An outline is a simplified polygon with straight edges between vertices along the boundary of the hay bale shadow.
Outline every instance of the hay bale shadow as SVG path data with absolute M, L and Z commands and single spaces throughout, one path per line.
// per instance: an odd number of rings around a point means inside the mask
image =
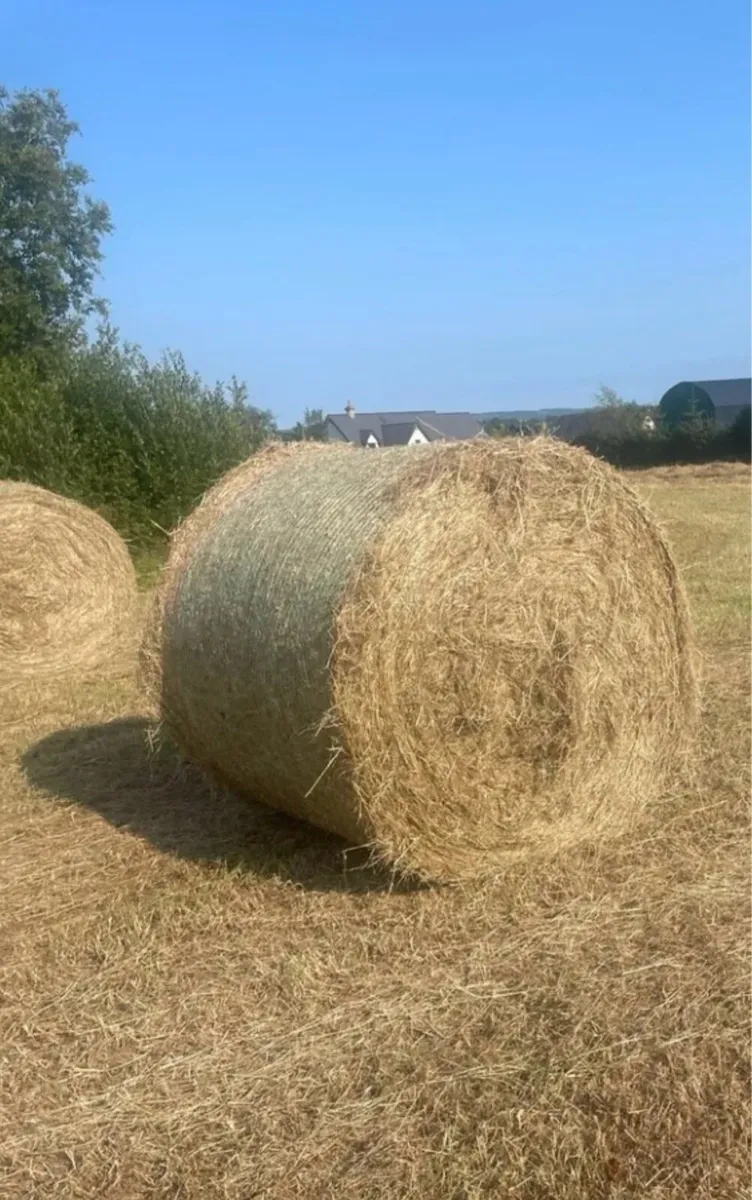
M 212 785 L 167 742 L 154 747 L 150 743 L 151 722 L 137 717 L 101 724 L 60 730 L 40 740 L 23 755 L 22 764 L 29 783 L 56 798 L 88 807 L 116 827 L 143 838 L 161 852 L 227 870 L 237 869 L 256 875 L 286 879 L 316 891 L 412 891 L 417 885 L 398 880 L 368 865 L 366 852 L 348 847 L 343 841 L 299 820 Z

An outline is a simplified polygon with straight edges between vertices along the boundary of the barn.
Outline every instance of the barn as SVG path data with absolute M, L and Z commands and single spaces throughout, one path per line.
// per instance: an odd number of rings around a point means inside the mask
M 718 426 L 724 428 L 730 427 L 742 411 L 750 406 L 752 395 L 752 380 L 747 378 L 695 381 L 682 381 L 669 388 L 658 403 L 665 424 L 676 425 L 694 413 L 715 421 Z

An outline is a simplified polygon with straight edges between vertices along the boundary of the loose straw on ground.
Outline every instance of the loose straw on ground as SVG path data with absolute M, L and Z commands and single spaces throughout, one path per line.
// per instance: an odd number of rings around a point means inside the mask
M 524 854 L 553 852 L 572 842 L 621 833 L 667 782 L 692 722 L 695 706 L 690 630 L 683 590 L 663 535 L 628 485 L 607 465 L 559 441 L 539 439 L 480 442 L 383 451 L 269 452 L 212 493 L 175 541 L 147 642 L 164 719 L 188 755 L 233 787 L 373 849 L 378 859 L 424 878 L 454 879 L 495 870 Z

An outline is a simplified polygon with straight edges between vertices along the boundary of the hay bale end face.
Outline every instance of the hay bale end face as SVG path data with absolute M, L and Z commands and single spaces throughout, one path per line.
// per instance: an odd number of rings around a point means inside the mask
M 0 687 L 7 689 L 35 680 L 74 675 L 113 664 L 126 645 L 133 645 L 136 618 L 137 590 L 134 568 L 126 545 L 113 528 L 98 514 L 80 504 L 36 486 L 0 480 Z
M 632 491 L 612 469 L 578 449 L 549 439 L 445 445 L 369 453 L 336 451 L 270 456 L 262 469 L 218 504 L 192 540 L 187 528 L 165 578 L 157 611 L 158 678 L 163 717 L 186 753 L 232 786 L 363 845 L 396 868 L 438 880 L 483 874 L 520 856 L 622 831 L 663 785 L 680 751 L 695 705 L 689 622 L 681 583 L 661 533 Z

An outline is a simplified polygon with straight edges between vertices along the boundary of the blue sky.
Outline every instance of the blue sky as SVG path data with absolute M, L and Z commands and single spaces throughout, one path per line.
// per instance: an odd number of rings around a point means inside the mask
M 123 334 L 152 354 L 174 347 L 210 379 L 239 375 L 248 381 L 252 400 L 291 423 L 307 405 L 326 409 L 426 407 L 479 410 L 587 403 L 601 380 L 643 402 L 653 401 L 677 379 L 748 374 L 750 341 L 749 5 L 741 0 L 634 0 L 630 3 L 407 0 L 281 0 L 277 3 L 42 0 L 6 0 L 1 15 L 3 82 L 11 88 L 57 86 L 84 135 L 71 149 L 93 174 L 93 193 L 109 202 L 115 222 L 100 287 Z

